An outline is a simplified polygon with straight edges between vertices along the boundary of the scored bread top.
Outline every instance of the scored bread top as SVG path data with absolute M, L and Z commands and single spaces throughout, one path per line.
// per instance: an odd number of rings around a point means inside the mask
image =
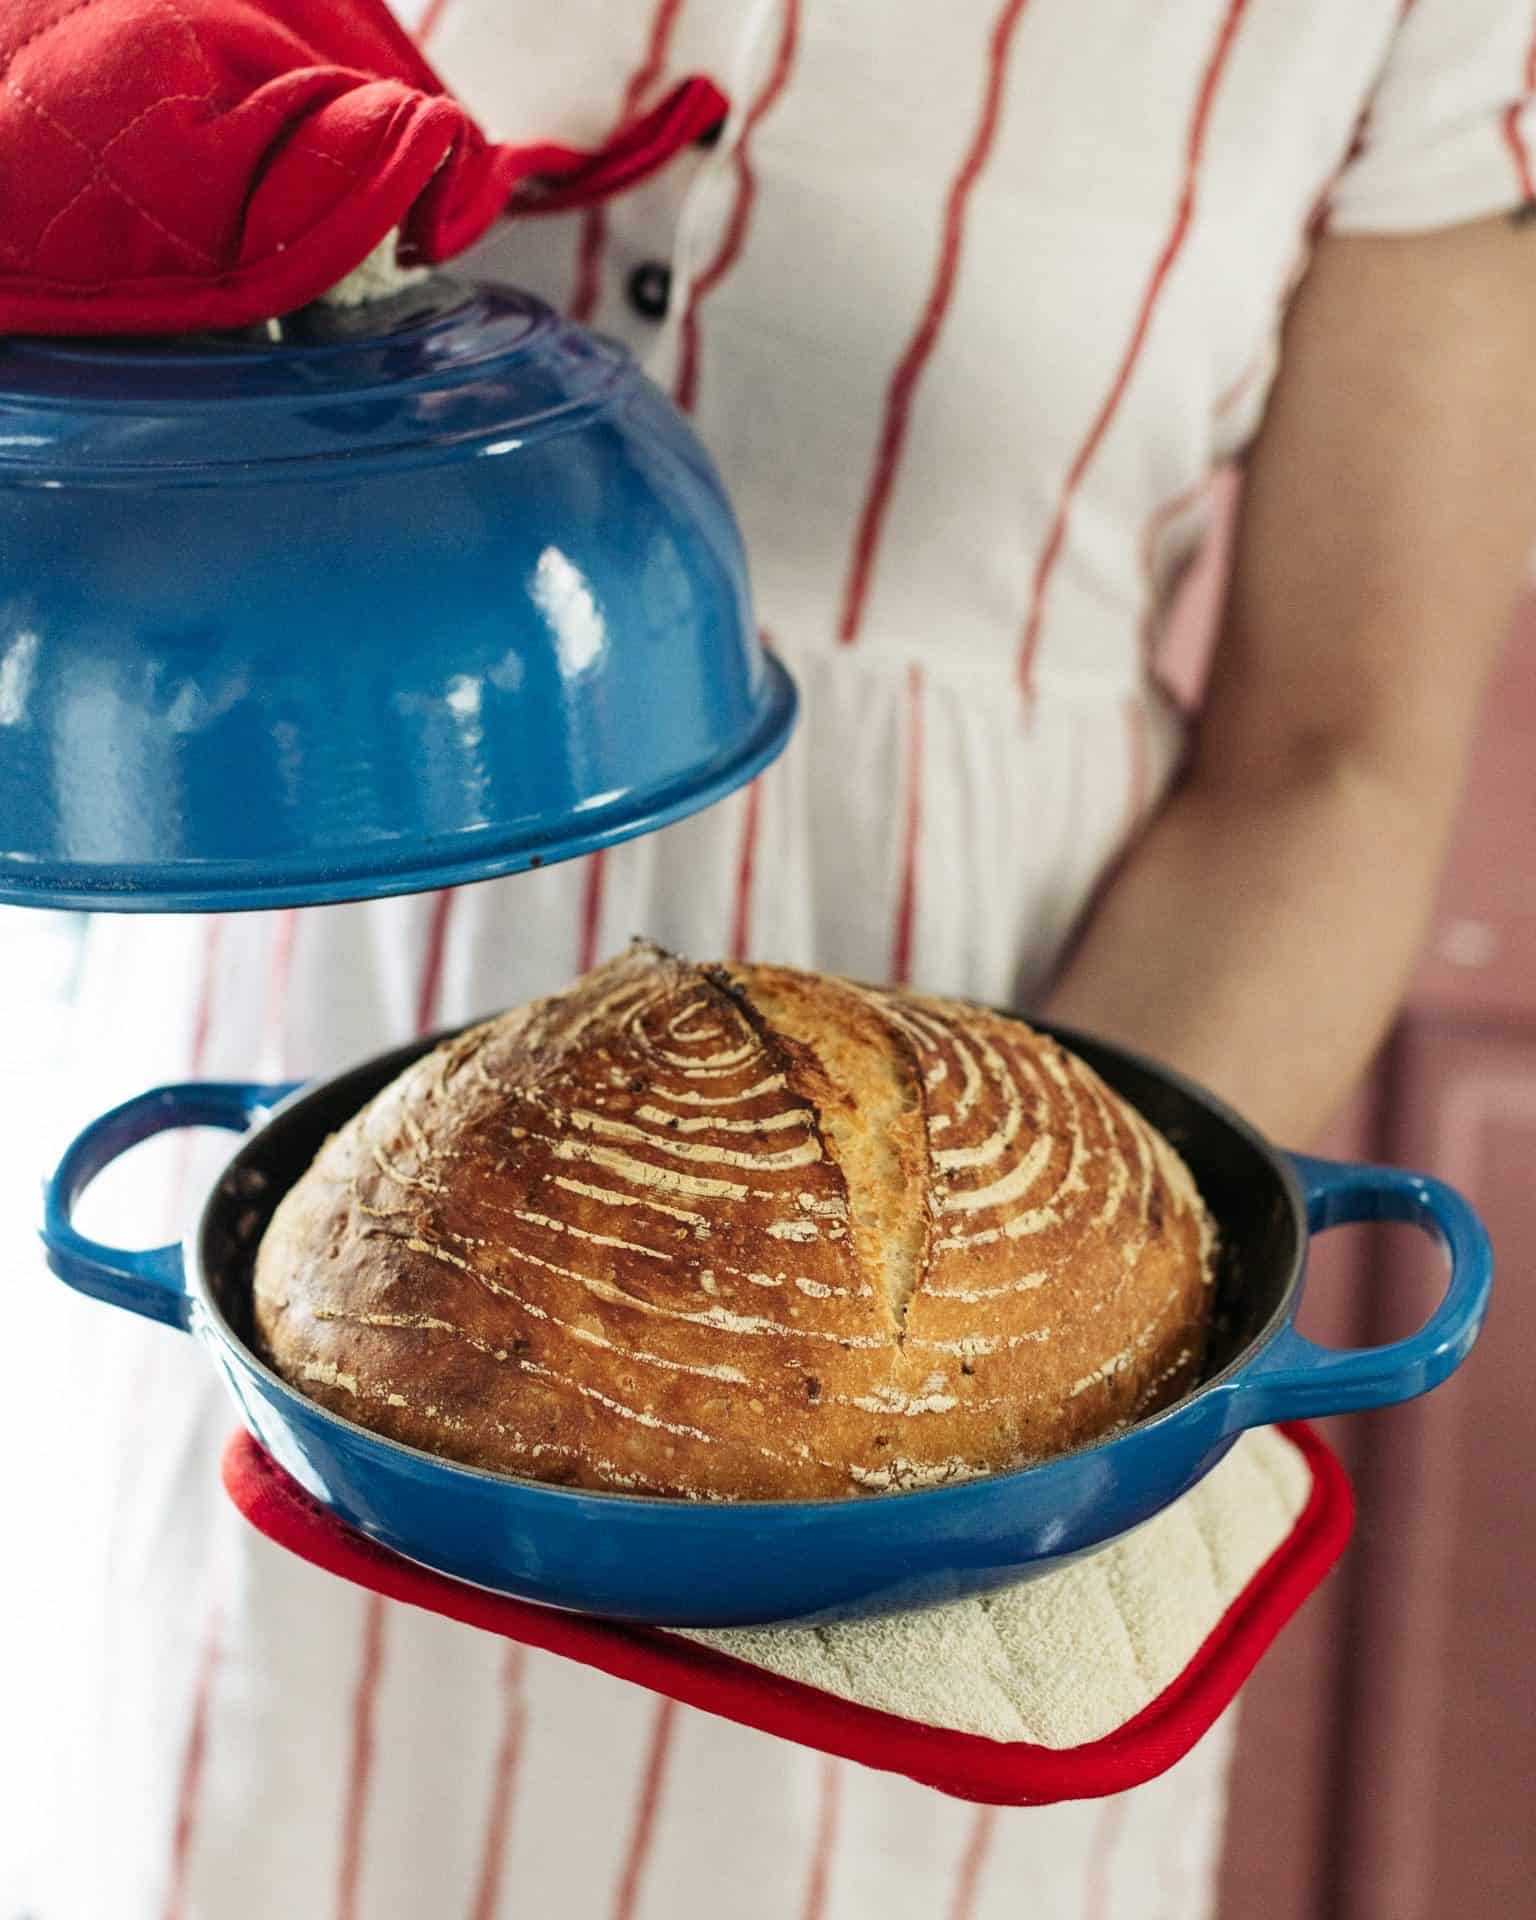
M 918 1487 L 1010 1467 L 1088 1441 L 1176 1397 L 1198 1377 L 1208 1320 L 1214 1233 L 1190 1174 L 1171 1147 L 1084 1064 L 1022 1022 L 975 1007 L 769 966 L 697 967 L 640 944 L 565 991 L 460 1034 L 415 1063 L 333 1138 L 279 1206 L 257 1254 L 256 1330 L 277 1370 L 312 1398 L 388 1436 L 473 1464 L 571 1485 L 698 1498 L 816 1497 Z

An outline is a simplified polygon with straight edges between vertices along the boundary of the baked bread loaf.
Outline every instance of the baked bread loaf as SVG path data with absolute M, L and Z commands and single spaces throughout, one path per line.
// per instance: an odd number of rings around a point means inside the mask
M 462 1033 L 414 1064 L 329 1141 L 277 1209 L 255 1261 L 255 1326 L 274 1367 L 310 1398 L 394 1439 L 481 1467 L 582 1487 L 711 1499 L 825 1497 L 921 1487 L 1008 1468 L 1082 1444 L 1173 1400 L 1198 1378 L 1211 1297 L 1214 1230 L 1189 1173 L 1171 1147 L 1085 1065 L 1021 1022 L 975 1007 L 765 965 L 699 967 L 642 944 L 558 994 Z

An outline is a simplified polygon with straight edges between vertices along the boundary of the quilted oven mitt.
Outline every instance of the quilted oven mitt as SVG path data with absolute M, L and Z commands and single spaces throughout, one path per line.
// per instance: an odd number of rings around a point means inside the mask
M 1336 1561 L 1348 1536 L 1353 1512 L 1347 1481 L 1331 1451 L 1304 1425 L 1246 1433 L 1206 1479 L 1146 1525 L 1067 1567 L 979 1598 L 897 1616 L 818 1627 L 659 1631 L 571 1615 L 497 1596 L 428 1571 L 351 1532 L 286 1476 L 246 1433 L 235 1435 L 224 1456 L 225 1488 L 248 1520 L 269 1538 L 313 1564 L 387 1596 L 595 1667 L 690 1704 L 829 1753 L 908 1776 L 960 1797 L 998 1804 L 1036 1804 L 1122 1792 L 1173 1766 L 1217 1719 L 1280 1628 Z
M 638 181 L 721 120 L 728 102 L 707 79 L 689 79 L 593 153 L 550 142 L 490 143 L 379 0 L 8 0 L 0 14 L 0 332 L 87 334 L 193 331 L 244 326 L 315 300 L 360 265 L 396 229 L 402 264 L 439 263 L 470 245 L 500 213 L 549 212 L 592 203 Z

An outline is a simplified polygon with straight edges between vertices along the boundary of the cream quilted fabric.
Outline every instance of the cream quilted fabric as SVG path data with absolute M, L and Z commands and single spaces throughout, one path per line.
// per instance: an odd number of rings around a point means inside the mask
M 937 1727 L 1061 1750 L 1105 1737 L 1145 1708 L 1183 1669 L 1238 1595 L 1289 1533 L 1311 1492 L 1311 1473 L 1298 1448 L 1276 1429 L 1245 1434 L 1218 1467 L 1178 1502 L 1131 1534 L 1062 1570 L 977 1598 L 921 1612 L 818 1628 L 688 1630 L 685 1637 L 839 1697 Z

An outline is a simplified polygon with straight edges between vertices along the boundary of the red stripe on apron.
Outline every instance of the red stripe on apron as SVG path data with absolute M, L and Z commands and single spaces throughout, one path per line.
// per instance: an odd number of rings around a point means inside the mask
M 1141 656 L 1146 670 L 1152 671 L 1158 642 L 1161 637 L 1161 621 L 1173 594 L 1160 591 L 1159 562 L 1163 539 L 1170 526 L 1192 508 L 1211 489 L 1215 473 L 1208 473 L 1158 507 L 1148 518 L 1142 540 L 1141 565 L 1143 579 L 1144 613 L 1141 628 Z
M 505 1650 L 502 1666 L 503 1719 L 502 1735 L 495 1766 L 484 1853 L 471 1920 L 494 1920 L 499 1908 L 507 1834 L 510 1826 L 514 1784 L 525 1716 L 521 1690 L 524 1649 L 514 1643 Z
M 597 960 L 605 888 L 607 852 L 601 849 L 587 857 L 584 874 L 577 960 L 577 974 L 584 974 L 595 966 Z
M 856 532 L 839 624 L 839 641 L 849 645 L 858 635 L 883 526 L 905 442 L 911 406 L 924 369 L 937 344 L 960 267 L 968 198 L 988 162 L 998 129 L 1012 38 L 1028 0 L 1006 0 L 991 30 L 979 116 L 969 146 L 948 191 L 933 282 L 913 334 L 892 375 L 887 392 L 882 429 L 868 490 Z
M 181 1920 L 184 1907 L 186 1874 L 195 1827 L 206 1753 L 208 1720 L 213 1687 L 221 1652 L 221 1610 L 215 1605 L 208 1618 L 197 1676 L 177 1796 L 167 1888 L 162 1920 Z
M 802 1920 L 824 1920 L 832 1859 L 837 1837 L 841 1776 L 839 1763 L 829 1756 L 823 1760 L 821 1775 L 821 1808 Z
M 765 777 L 761 775 L 747 788 L 726 957 L 733 961 L 746 961 L 750 956 L 757 844 L 759 839 L 761 806 L 760 784 Z M 760 641 L 768 652 L 774 651 L 773 635 L 766 630 L 760 630 Z
M 654 1830 L 656 1814 L 671 1747 L 678 1703 L 670 1699 L 662 1699 L 656 1708 L 650 1745 L 643 1773 L 626 1859 L 612 1908 L 612 1920 L 634 1920 Z
M 1140 302 L 1131 336 L 1108 392 L 1068 472 L 1058 506 L 1036 566 L 1020 647 L 1019 674 L 1026 695 L 1030 694 L 1048 590 L 1062 550 L 1072 507 L 1082 482 L 1119 409 L 1137 365 L 1165 285 L 1181 253 L 1192 224 L 1201 163 L 1214 100 L 1248 0 L 1228 0 L 1217 39 L 1201 80 L 1186 140 L 1185 168 L 1175 216 Z
M 266 999 L 263 1015 L 262 1036 L 263 1057 L 273 1061 L 279 1074 L 286 1071 L 285 1031 L 287 1010 L 298 926 L 298 908 L 283 910 L 274 932 L 269 962 Z
M 728 951 L 731 961 L 746 961 L 751 946 L 753 889 L 761 803 L 761 775 L 747 788 Z
M 689 412 L 695 407 L 699 377 L 699 305 L 729 274 L 744 246 L 756 193 L 756 180 L 750 161 L 750 140 L 756 128 L 784 91 L 791 74 L 798 40 L 799 0 L 783 0 L 782 30 L 773 65 L 763 85 L 746 114 L 733 158 L 736 175 L 736 195 L 719 249 L 711 262 L 690 286 L 682 318 L 679 368 L 674 392 L 677 403 Z
M 1536 36 L 1532 36 L 1523 77 L 1524 99 L 1512 103 L 1504 116 L 1504 133 L 1515 167 L 1520 188 L 1527 203 L 1536 203 L 1536 166 L 1520 125 L 1520 120 L 1532 94 L 1536 94 Z
M 609 138 L 635 116 L 663 71 L 673 27 L 681 10 L 682 0 L 658 0 L 641 65 L 634 71 L 625 89 L 618 115 Z M 583 217 L 578 253 L 576 282 L 569 305 L 570 316 L 583 325 L 591 319 L 601 291 L 601 269 L 607 234 L 606 210 L 600 205 L 587 209 Z
M 1127 1797 L 1122 1794 L 1107 1799 L 1103 1805 L 1093 1843 L 1085 1881 L 1083 1920 L 1106 1920 L 1110 1912 L 1111 1860 L 1120 1838 L 1127 1815 Z
M 437 1024 L 447 932 L 456 896 L 451 890 L 444 890 L 434 896 L 430 905 L 422 972 L 419 981 L 415 1020 L 415 1033 L 424 1036 Z
M 222 945 L 224 922 L 222 916 L 212 916 L 205 920 L 198 995 L 194 1010 L 187 1059 L 187 1078 L 200 1079 L 205 1072 L 211 1031 L 218 964 Z M 181 1211 L 186 1192 L 193 1145 L 191 1135 L 183 1132 L 177 1144 L 175 1165 L 168 1201 L 170 1217 L 166 1230 L 171 1237 L 179 1237 L 182 1228 Z
M 424 47 L 438 27 L 453 0 L 428 0 L 428 4 L 424 11 L 415 31 L 414 37 L 418 47 Z
M 377 1694 L 383 1666 L 385 1646 L 385 1603 L 382 1597 L 371 1593 L 365 1602 L 362 1654 L 353 1702 L 348 1788 L 343 1817 L 341 1856 L 337 1883 L 336 1920 L 356 1920 L 358 1890 L 374 1751 L 374 1725 Z
M 375 1707 L 386 1654 L 387 1617 L 384 1599 L 370 1594 L 365 1606 L 362 1651 L 353 1702 L 348 1787 L 344 1806 L 336 1904 L 336 1920 L 356 1920 L 356 1906 L 373 1764 Z M 456 895 L 452 890 L 442 890 L 431 901 L 415 1014 L 416 1033 L 426 1034 L 437 1023 L 446 937 Z
M 1181 1920 L 1196 1903 L 1190 1899 L 1188 1883 L 1190 1877 L 1183 1862 L 1183 1837 L 1192 1810 L 1181 1800 L 1178 1813 L 1163 1837 L 1157 1873 L 1159 1892 L 1155 1920 Z
M 923 747 L 922 698 L 923 684 L 921 667 L 914 663 L 907 668 L 907 742 L 904 819 L 899 883 L 889 969 L 891 983 L 902 986 L 910 984 L 917 893 L 921 828 L 922 759 Z
M 985 1806 L 977 1809 L 968 1843 L 960 1862 L 954 1893 L 947 1920 L 972 1920 L 982 1870 L 991 1846 L 997 1819 L 997 1807 Z

